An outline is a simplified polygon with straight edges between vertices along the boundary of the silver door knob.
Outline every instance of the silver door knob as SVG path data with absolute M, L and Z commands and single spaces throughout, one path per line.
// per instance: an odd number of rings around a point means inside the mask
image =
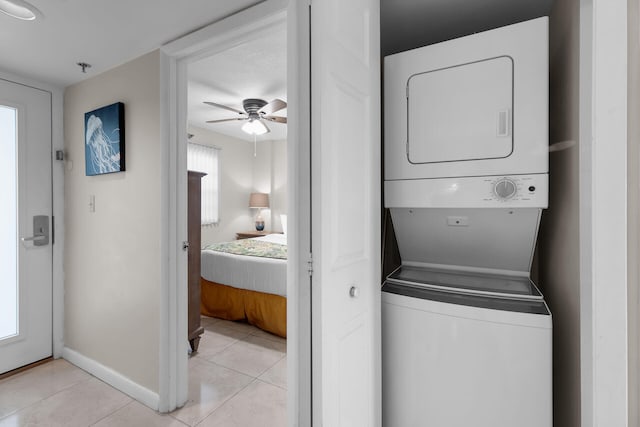
M 355 286 L 351 286 L 349 292 L 350 297 L 355 298 L 357 298 L 359 295 L 359 288 Z

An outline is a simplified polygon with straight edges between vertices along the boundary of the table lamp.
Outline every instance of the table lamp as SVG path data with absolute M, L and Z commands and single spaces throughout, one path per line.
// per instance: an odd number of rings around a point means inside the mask
M 263 231 L 265 224 L 263 219 L 261 215 L 261 209 L 265 208 L 269 208 L 269 195 L 266 193 L 250 193 L 249 207 L 258 209 L 258 213 L 255 219 L 255 226 L 257 231 Z

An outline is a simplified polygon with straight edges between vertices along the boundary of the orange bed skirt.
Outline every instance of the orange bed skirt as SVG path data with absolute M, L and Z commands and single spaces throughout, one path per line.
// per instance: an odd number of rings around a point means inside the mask
M 286 298 L 282 296 L 237 288 L 201 279 L 201 313 L 207 316 L 230 320 L 245 320 L 249 323 L 274 334 L 286 338 Z

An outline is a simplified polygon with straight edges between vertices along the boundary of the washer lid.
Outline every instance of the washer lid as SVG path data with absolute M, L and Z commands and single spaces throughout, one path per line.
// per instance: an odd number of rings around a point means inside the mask
M 533 299 L 541 300 L 543 297 L 541 293 L 528 277 L 461 271 L 412 266 L 403 265 L 389 275 L 386 282 L 414 286 L 423 287 L 443 291 L 506 298 Z
M 386 281 L 382 288 L 382 292 L 413 298 L 466 306 L 488 309 L 550 316 L 551 314 L 546 304 L 543 300 L 508 299 L 468 294 L 461 294 L 449 292 L 444 292 L 422 287 L 406 286 Z M 385 302 L 385 298 L 383 294 L 383 303 Z
M 542 209 L 532 208 L 391 208 L 391 216 L 403 265 L 443 266 L 444 269 L 481 271 L 486 270 L 498 271 L 500 274 L 528 276 L 533 256 L 540 217 Z

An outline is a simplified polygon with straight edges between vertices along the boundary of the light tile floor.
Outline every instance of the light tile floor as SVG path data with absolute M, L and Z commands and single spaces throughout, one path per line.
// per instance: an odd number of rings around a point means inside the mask
M 186 405 L 170 414 L 158 414 L 108 385 L 61 359 L 53 361 L 0 381 L 0 427 L 47 426 L 82 427 L 86 426 L 109 427 L 143 426 L 168 427 L 198 426 L 205 427 L 245 427 L 262 426 L 277 427 L 286 425 L 286 340 L 267 333 L 250 325 L 203 317 L 202 325 L 206 328 L 198 351 L 189 358 L 189 393 Z

